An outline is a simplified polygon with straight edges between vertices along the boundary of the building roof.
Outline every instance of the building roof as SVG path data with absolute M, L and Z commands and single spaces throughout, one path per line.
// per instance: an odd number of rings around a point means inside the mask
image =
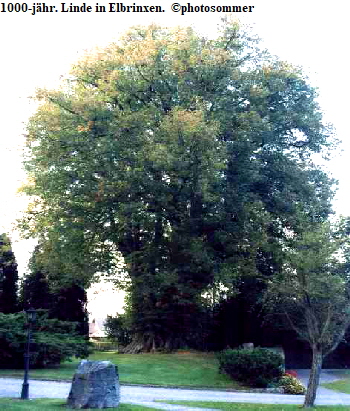
M 89 322 L 89 336 L 90 338 L 94 338 L 105 337 L 106 335 L 103 329 L 103 321 L 100 320 L 102 319 L 98 319 L 94 318 L 90 324 Z M 100 325 L 101 323 L 101 327 Z

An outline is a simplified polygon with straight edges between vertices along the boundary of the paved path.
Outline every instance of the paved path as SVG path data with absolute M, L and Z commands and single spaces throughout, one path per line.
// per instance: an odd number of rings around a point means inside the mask
M 350 405 L 350 394 L 346 394 L 338 392 L 319 386 L 317 391 L 316 404 L 321 405 L 332 405 L 336 404 L 345 405 Z M 321 383 L 328 383 L 336 381 L 342 378 L 337 377 L 335 373 L 326 370 L 322 370 L 320 380 Z M 309 370 L 305 369 L 298 369 L 297 372 L 298 378 L 303 384 L 306 388 L 308 382 L 309 376 Z
M 194 411 L 199 409 L 176 405 L 170 405 L 155 403 L 154 400 L 202 400 L 211 401 L 260 403 L 281 404 L 303 404 L 303 396 L 261 393 L 245 393 L 217 390 L 202 390 L 159 388 L 123 385 L 121 388 L 121 402 L 125 403 L 138 404 L 164 410 L 183 411 Z M 30 398 L 67 398 L 71 383 L 46 381 L 30 380 Z M 316 404 L 321 405 L 350 405 L 350 394 L 337 393 L 328 389 L 320 387 L 317 395 Z M 9 378 L 0 378 L 0 397 L 19 397 L 21 389 L 22 380 Z M 324 370 L 321 376 L 321 382 L 327 382 L 334 381 L 338 378 Z M 298 370 L 298 376 L 305 385 L 307 383 L 308 375 L 308 370 Z

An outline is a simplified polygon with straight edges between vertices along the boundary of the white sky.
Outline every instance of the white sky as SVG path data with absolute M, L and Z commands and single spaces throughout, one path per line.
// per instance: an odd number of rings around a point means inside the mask
M 19 265 L 20 274 L 24 272 L 28 254 L 33 242 L 19 241 L 17 233 L 12 229 L 12 225 L 20 210 L 24 208 L 25 202 L 16 196 L 16 191 L 24 177 L 21 167 L 21 155 L 20 148 L 23 143 L 23 126 L 36 106 L 27 99 L 37 87 L 54 87 L 60 76 L 68 72 L 70 67 L 86 49 L 107 44 L 117 38 L 129 26 L 154 22 L 166 25 L 195 25 L 201 32 L 213 32 L 221 13 L 189 13 L 183 16 L 170 10 L 172 0 L 125 0 L 123 5 L 160 5 L 167 11 L 162 13 L 38 13 L 34 16 L 29 13 L 0 12 L 0 41 L 1 60 L 0 71 L 2 83 L 0 97 L 1 128 L 0 141 L 0 174 L 1 178 L 0 205 L 0 232 L 8 232 L 12 235 L 13 246 Z M 318 0 L 278 0 L 237 0 L 192 0 L 191 5 L 254 5 L 254 12 L 236 15 L 244 22 L 255 25 L 255 31 L 263 40 L 270 52 L 291 63 L 303 66 L 313 85 L 319 88 L 319 100 L 326 120 L 335 126 L 337 137 L 343 141 L 343 153 L 329 164 L 329 169 L 340 182 L 335 208 L 340 213 L 348 215 L 349 192 L 347 182 L 347 167 L 350 162 L 350 144 L 348 140 L 348 98 L 350 94 L 348 60 L 348 52 L 350 3 L 345 0 L 329 2 Z M 60 3 L 48 0 L 45 4 L 59 7 Z M 88 0 L 85 4 L 94 6 L 97 2 Z M 99 1 L 99 5 L 108 5 L 108 1 Z M 83 4 L 73 1 L 74 6 Z M 187 5 L 188 0 L 181 3 Z

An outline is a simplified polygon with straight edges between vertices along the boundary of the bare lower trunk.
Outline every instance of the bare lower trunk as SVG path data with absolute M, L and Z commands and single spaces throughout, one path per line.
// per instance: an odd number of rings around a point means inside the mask
M 142 352 L 143 350 L 144 352 L 144 344 L 143 339 L 135 338 L 132 342 L 122 349 L 119 350 L 120 353 L 131 354 L 137 354 Z
M 312 347 L 312 354 L 313 352 L 312 361 L 312 365 L 308 384 L 303 407 L 308 408 L 313 407 L 315 401 L 317 389 L 319 384 L 320 374 L 322 369 L 322 365 L 323 359 L 322 351 L 316 347 Z
M 156 352 L 159 350 L 164 350 L 171 351 L 174 347 L 174 345 L 170 338 L 165 341 L 159 337 L 157 339 L 154 335 L 145 336 L 139 335 L 135 336 L 131 343 L 127 345 L 127 346 L 120 350 L 120 353 L 131 354 L 137 354 L 143 352 Z

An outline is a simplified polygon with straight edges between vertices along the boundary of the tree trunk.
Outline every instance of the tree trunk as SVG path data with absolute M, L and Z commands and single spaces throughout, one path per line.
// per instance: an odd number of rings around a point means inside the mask
M 118 349 L 120 353 L 129 354 L 136 354 L 150 352 L 155 353 L 160 350 L 163 351 L 172 351 L 180 348 L 186 345 L 181 339 L 172 336 L 170 336 L 165 340 L 159 336 L 149 335 L 145 337 L 141 334 L 139 334 L 134 336 L 133 340 L 126 347 Z
M 308 408 L 313 407 L 315 402 L 316 394 L 319 383 L 320 374 L 322 369 L 322 365 L 323 359 L 322 350 L 313 345 L 312 350 L 313 355 L 312 358 L 312 365 L 308 384 L 306 393 L 303 407 Z
M 132 342 L 122 349 L 119 350 L 120 353 L 129 354 L 136 354 L 140 353 L 144 351 L 144 343 L 143 338 L 137 337 L 133 339 Z
M 146 337 L 141 335 L 137 335 L 133 338 L 132 342 L 122 349 L 121 348 L 120 353 L 129 354 L 138 354 L 144 352 L 155 352 L 159 349 L 163 349 L 164 343 L 161 338 L 156 338 L 153 334 Z

